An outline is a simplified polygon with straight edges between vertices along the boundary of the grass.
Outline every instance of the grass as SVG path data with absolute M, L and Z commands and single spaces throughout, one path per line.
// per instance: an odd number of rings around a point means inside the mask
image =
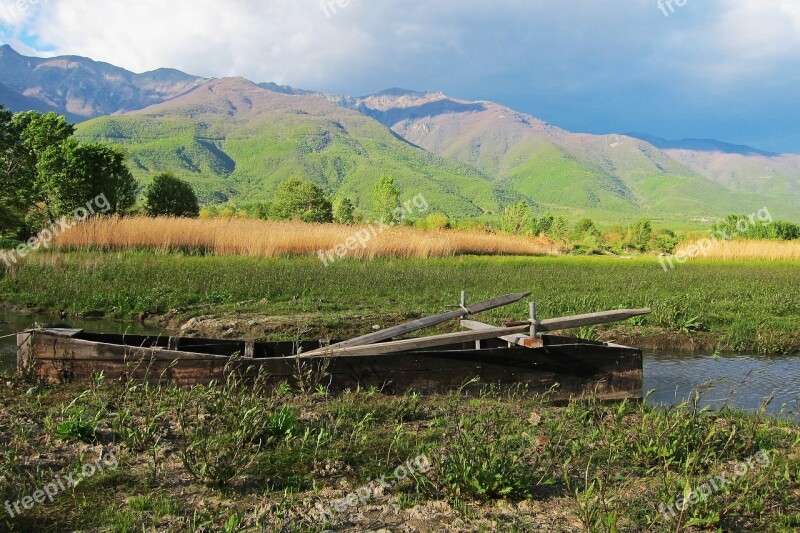
M 790 531 L 800 523 L 800 430 L 787 420 L 729 410 L 713 412 L 698 408 L 699 397 L 667 410 L 632 403 L 602 404 L 589 398 L 560 408 L 522 390 L 501 394 L 487 387 L 479 396 L 443 395 L 423 397 L 412 393 L 388 397 L 375 390 L 351 391 L 334 397 L 323 391 L 308 395 L 284 386 L 271 390 L 256 386 L 243 387 L 237 379 L 188 389 L 107 382 L 99 376 L 89 382 L 66 385 L 37 384 L 36 393 L 24 394 L 31 384 L 13 376 L 3 376 L 0 397 L 0 501 L 15 502 L 53 480 L 98 459 L 99 450 L 114 452 L 115 465 L 15 517 L 0 512 L 0 527 L 7 531 L 162 531 L 301 531 L 393 529 L 408 525 L 418 530 L 495 530 L 501 522 L 508 531 L 678 531 L 692 525 L 696 529 Z M 747 473 L 673 516 L 663 511 L 686 492 L 717 476 L 730 476 L 751 458 Z M 84 444 L 77 435 L 65 441 L 54 438 L 59 425 L 77 408 L 96 422 L 97 443 Z M 125 436 L 141 430 L 152 436 L 144 447 Z M 360 493 L 365 503 L 356 498 L 336 509 L 330 504 Z M 401 465 L 418 465 L 411 476 L 398 473 Z
M 644 346 L 678 346 L 769 353 L 793 353 L 800 350 L 800 269 L 793 262 L 694 261 L 665 273 L 655 257 L 635 259 L 576 257 L 460 257 L 437 259 L 406 259 L 346 260 L 325 267 L 319 259 L 226 257 L 135 252 L 82 253 L 35 253 L 0 277 L 0 301 L 73 315 L 102 315 L 124 318 L 137 317 L 176 327 L 195 316 L 203 327 L 199 334 L 281 338 L 338 338 L 369 331 L 373 324 L 387 325 L 441 311 L 447 306 L 457 304 L 459 290 L 466 289 L 471 303 L 504 293 L 531 291 L 541 318 L 620 308 L 653 307 L 653 315 L 611 328 L 599 328 L 594 334 Z M 480 315 L 482 320 L 498 323 L 527 316 L 527 302 Z M 229 328 L 212 328 L 223 320 L 230 320 Z
M 403 227 L 393 227 L 382 230 L 376 225 L 360 227 L 329 224 L 314 224 L 237 219 L 210 219 L 142 218 L 97 218 L 78 225 L 58 236 L 56 244 L 59 248 L 73 250 L 118 250 L 143 249 L 164 252 L 179 251 L 216 255 L 235 255 L 255 257 L 313 256 L 327 252 L 326 261 L 339 261 L 338 252 L 350 258 L 400 257 L 427 258 L 469 254 L 492 255 L 559 255 L 560 249 L 548 239 L 502 235 L 473 231 L 427 231 Z
M 800 241 L 760 240 L 734 240 L 718 242 L 718 245 L 706 246 L 706 252 L 700 252 L 699 257 L 706 259 L 730 261 L 731 260 L 743 260 L 800 261 Z M 689 248 L 696 243 L 685 243 L 677 248 L 676 253 L 683 251 L 689 254 Z M 698 255 L 695 250 L 691 255 Z

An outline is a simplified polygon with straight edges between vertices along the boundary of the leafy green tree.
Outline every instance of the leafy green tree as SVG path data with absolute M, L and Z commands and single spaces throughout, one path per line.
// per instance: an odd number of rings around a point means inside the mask
M 13 122 L 13 113 L 0 106 L 0 232 L 5 235 L 14 232 L 15 227 L 19 225 L 18 221 L 23 217 L 25 204 L 23 187 L 20 181 L 21 174 L 18 170 L 19 161 L 17 150 L 19 143 L 18 130 Z
M 74 128 L 65 118 L 54 113 L 43 114 L 35 111 L 12 114 L 0 108 L 0 217 L 4 234 L 15 233 L 25 239 L 51 220 L 87 205 L 101 194 L 105 195 L 105 201 L 98 208 L 106 212 L 117 213 L 126 211 L 135 202 L 135 181 L 125 165 L 125 156 L 120 149 L 97 143 L 80 144 L 73 138 Z
M 326 197 L 324 191 L 316 185 L 308 181 L 297 178 L 290 178 L 279 185 L 271 205 L 272 218 L 279 220 L 301 220 L 305 222 L 326 223 L 333 221 L 333 210 L 331 201 Z
M 520 201 L 513 205 L 505 207 L 501 221 L 501 226 L 503 231 L 516 235 L 520 234 L 530 225 L 531 217 L 530 206 L 524 201 Z
M 394 212 L 400 205 L 400 193 L 394 183 L 394 179 L 389 176 L 382 176 L 373 188 L 373 210 L 378 219 L 388 223 L 394 221 Z
M 355 208 L 351 201 L 347 198 L 337 198 L 333 204 L 333 219 L 335 223 L 349 225 L 354 223 L 355 213 Z
M 567 239 L 568 225 L 567 219 L 562 216 L 559 216 L 553 220 L 549 230 L 548 230 L 547 235 L 551 240 L 562 242 Z
M 145 192 L 145 208 L 148 215 L 152 217 L 163 216 L 190 218 L 198 218 L 200 211 L 199 203 L 195 193 L 190 184 L 178 178 L 170 172 L 158 174 Z
M 103 194 L 107 203 L 106 214 L 123 214 L 135 204 L 136 183 L 130 171 L 125 164 L 125 154 L 120 148 L 98 143 L 78 143 L 74 138 L 70 138 L 59 145 L 50 147 L 43 153 L 37 166 L 39 188 L 43 195 L 48 215 L 52 218 L 67 215 Z
M 646 251 L 649 249 L 651 240 L 653 235 L 653 230 L 651 222 L 648 220 L 640 220 L 631 227 L 631 236 L 629 242 L 629 247 L 633 248 L 640 251 Z
M 576 232 L 578 235 L 591 234 L 595 234 L 597 231 L 596 227 L 592 219 L 588 218 L 582 218 L 576 225 Z
M 555 221 L 555 217 L 551 214 L 548 213 L 547 215 L 542 217 L 538 219 L 534 218 L 532 224 L 533 236 L 547 235 L 549 234 L 553 225 Z

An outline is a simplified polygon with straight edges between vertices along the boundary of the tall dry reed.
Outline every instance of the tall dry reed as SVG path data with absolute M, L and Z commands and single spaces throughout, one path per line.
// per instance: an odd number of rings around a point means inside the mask
M 721 241 L 717 244 L 707 248 L 707 255 L 701 253 L 695 258 L 699 259 L 738 260 L 800 260 L 800 241 L 751 240 Z M 686 251 L 693 243 L 685 243 L 676 251 Z
M 333 250 L 337 245 L 343 246 L 361 230 L 369 231 L 370 239 L 363 248 L 360 244 L 347 251 L 347 257 L 360 258 L 390 257 L 429 258 L 467 254 L 484 255 L 560 255 L 559 247 L 547 239 L 520 237 L 467 231 L 427 231 L 404 227 L 391 227 L 376 235 L 367 228 L 329 224 L 308 224 L 300 222 L 282 222 L 239 219 L 189 219 L 136 217 L 132 218 L 95 218 L 79 224 L 57 237 L 55 244 L 58 249 L 95 250 L 145 249 L 168 252 L 176 251 L 197 252 L 218 255 L 235 255 L 266 257 L 316 255 L 321 251 Z

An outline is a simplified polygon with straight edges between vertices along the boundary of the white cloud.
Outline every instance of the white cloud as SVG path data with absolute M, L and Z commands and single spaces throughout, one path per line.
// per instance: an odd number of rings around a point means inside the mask
M 698 114 L 714 105 L 722 118 L 742 102 L 768 102 L 773 107 L 792 108 L 800 75 L 800 3 L 796 0 L 690 0 L 666 18 L 655 0 L 269 0 L 43 0 L 22 12 L 3 12 L 3 7 L 19 0 L 0 0 L 0 38 L 26 54 L 39 50 L 40 55 L 77 54 L 139 71 L 171 66 L 193 74 L 214 77 L 240 75 L 256 81 L 274 81 L 304 88 L 361 94 L 392 86 L 445 91 L 459 97 L 497 100 L 575 129 L 597 130 L 611 127 L 624 131 L 647 128 L 653 122 L 705 121 Z
M 757 61 L 796 57 L 800 43 L 800 2 L 784 0 L 760 0 L 756 2 L 746 2 L 739 0 L 724 0 L 722 6 L 724 13 L 714 31 L 715 36 L 719 41 L 721 50 L 727 52 L 741 61 Z
M 30 19 L 34 17 L 37 12 L 43 7 L 45 7 L 49 4 L 50 0 L 0 0 L 0 24 L 17 26 L 23 24 Z
M 557 3 L 543 0 L 381 0 L 145 0 L 0 0 L 0 21 L 13 32 L 5 38 L 25 50 L 26 35 L 35 35 L 40 48 L 49 52 L 84 55 L 139 71 L 168 66 L 207 76 L 242 75 L 258 81 L 274 81 L 312 87 L 358 78 L 370 80 L 381 72 L 401 83 L 411 70 L 418 76 L 453 68 L 452 76 L 480 65 L 491 76 L 503 69 L 539 67 L 552 69 L 543 76 L 572 76 L 563 83 L 577 87 L 593 78 L 568 72 L 583 69 L 587 58 L 600 62 L 599 76 L 610 79 L 627 70 L 626 77 L 642 65 L 712 78 L 741 76 L 756 68 L 762 71 L 778 61 L 795 59 L 800 49 L 800 3 L 790 0 L 712 0 L 706 3 L 693 0 L 666 19 L 653 0 L 617 0 L 606 3 L 588 3 L 582 0 L 562 0 Z M 524 62 L 518 65 L 505 64 L 509 58 Z

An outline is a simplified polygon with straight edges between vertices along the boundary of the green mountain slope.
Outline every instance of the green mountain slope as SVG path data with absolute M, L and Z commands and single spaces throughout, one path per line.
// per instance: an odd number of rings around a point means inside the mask
M 452 99 L 441 93 L 421 93 L 394 90 L 351 101 L 346 104 L 377 119 L 411 142 L 433 152 L 474 166 L 494 179 L 501 186 L 536 200 L 542 209 L 589 215 L 609 222 L 646 217 L 689 225 L 702 220 L 721 217 L 731 212 L 750 213 L 768 205 L 781 218 L 797 219 L 800 215 L 793 206 L 799 198 L 764 194 L 760 191 L 735 191 L 725 185 L 712 181 L 645 141 L 624 136 L 577 134 L 559 129 L 537 119 L 491 102 L 469 102 Z
M 349 196 L 364 210 L 370 210 L 373 184 L 383 175 L 392 175 L 405 198 L 423 194 L 433 209 L 455 217 L 497 213 L 505 196 L 512 202 L 520 195 L 504 195 L 495 183 L 478 171 L 462 163 L 445 159 L 412 145 L 373 119 L 315 95 L 296 95 L 274 92 L 242 79 L 223 79 L 210 82 L 176 99 L 125 115 L 99 118 L 80 125 L 77 133 L 81 139 L 111 141 L 123 145 L 129 153 L 135 175 L 145 184 L 156 172 L 169 170 L 190 181 L 206 201 L 219 201 L 235 197 L 241 200 L 260 200 L 270 198 L 278 184 L 289 177 L 296 176 L 312 180 L 331 193 Z

